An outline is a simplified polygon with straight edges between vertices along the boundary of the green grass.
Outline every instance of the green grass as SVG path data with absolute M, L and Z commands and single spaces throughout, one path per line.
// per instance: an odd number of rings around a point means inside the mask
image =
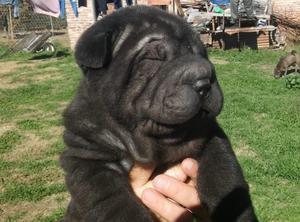
M 51 222 L 56 221 L 62 218 L 64 214 L 65 210 L 65 208 L 59 208 L 53 212 L 48 216 L 38 216 L 31 222 Z
M 0 146 L 0 153 L 8 152 L 9 151 L 20 141 L 21 141 L 21 137 L 17 132 L 13 131 L 8 131 L 1 135 L 0 138 L 1 143 Z
M 5 192 L 3 192 L 0 196 L 0 203 L 6 202 L 10 202 L 15 203 L 22 201 L 38 201 L 45 197 L 49 195 L 54 194 L 65 191 L 64 185 L 62 184 L 45 185 L 40 182 L 37 182 L 33 184 L 15 183 L 13 183 L 6 186 L 5 187 Z
M 62 136 L 62 112 L 74 93 L 80 78 L 80 72 L 73 61 L 73 56 L 65 49 L 59 47 L 55 54 L 43 53 L 36 54 L 24 53 L 10 54 L 0 60 L 0 65 L 11 64 L 16 67 L 10 72 L 0 72 L 0 79 L 10 84 L 0 88 L 0 101 L 1 105 L 0 114 L 1 123 L 0 129 L 0 221 L 53 221 L 61 218 L 66 207 L 68 199 L 63 179 L 63 173 L 58 162 L 58 158 L 63 149 Z M 0 52 L 5 50 L 0 47 Z
M 300 114 L 300 90 L 294 89 L 291 90 L 286 88 L 284 79 L 276 80 L 272 77 L 272 72 L 279 56 L 285 53 L 281 51 L 260 50 L 260 51 L 245 50 L 240 53 L 236 51 L 218 51 L 212 50 L 210 56 L 225 60 L 228 64 L 216 64 L 216 70 L 218 74 L 218 78 L 223 89 L 225 100 L 223 111 L 219 117 L 219 121 L 227 133 L 230 137 L 234 147 L 237 153 L 242 153 L 238 157 L 241 163 L 246 176 L 251 186 L 252 195 L 256 210 L 261 221 L 291 221 L 295 222 L 300 220 L 300 211 L 299 207 L 300 197 Z M 246 146 L 246 150 L 239 152 L 242 148 Z
M 0 60 L 0 66 L 8 62 L 16 67 L 10 72 L 0 72 L 0 82 L 6 82 L 5 86 L 0 88 L 0 195 L 0 221 L 16 221 L 49 222 L 55 221 L 62 217 L 69 198 L 64 185 L 63 174 L 58 162 L 58 158 L 64 147 L 62 139 L 62 111 L 73 96 L 80 79 L 80 72 L 75 63 L 72 53 L 60 46 L 56 54 L 42 53 L 37 54 L 25 53 L 10 54 Z M 273 222 L 300 222 L 300 163 L 300 89 L 287 89 L 285 79 L 273 79 L 272 72 L 279 57 L 288 52 L 265 50 L 254 51 L 246 49 L 241 52 L 235 50 L 229 51 L 211 50 L 209 52 L 210 57 L 215 63 L 217 75 L 225 97 L 224 108 L 218 120 L 230 138 L 250 186 L 253 200 L 260 221 Z M 0 55 L 6 48 L 0 47 Z M 300 51 L 300 46 L 296 46 L 296 50 Z

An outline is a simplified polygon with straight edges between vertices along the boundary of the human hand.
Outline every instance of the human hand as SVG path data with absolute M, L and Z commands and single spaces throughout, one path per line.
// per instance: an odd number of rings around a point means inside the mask
M 191 211 L 195 213 L 200 212 L 200 201 L 195 187 L 196 185 L 196 180 L 198 165 L 195 160 L 188 158 L 181 163 L 169 169 L 162 174 L 156 176 L 153 180 L 149 180 L 153 172 L 153 167 L 150 166 L 136 167 L 132 170 L 131 175 L 132 186 L 136 194 L 148 208 L 149 208 L 158 216 L 161 221 L 176 222 L 182 221 L 187 222 L 192 221 L 196 221 Z

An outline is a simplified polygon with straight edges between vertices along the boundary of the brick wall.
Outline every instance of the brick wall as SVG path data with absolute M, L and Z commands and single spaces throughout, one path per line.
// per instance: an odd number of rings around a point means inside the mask
M 93 5 L 92 1 L 87 1 L 87 7 L 82 7 L 78 8 L 79 16 L 75 17 L 74 13 L 73 13 L 71 5 L 69 1 L 70 0 L 66 0 L 68 1 L 65 1 L 66 7 L 67 21 L 68 37 L 69 35 L 70 45 L 73 50 L 78 39 L 82 33 L 84 31 L 95 22 L 94 14 L 93 9 L 94 5 Z

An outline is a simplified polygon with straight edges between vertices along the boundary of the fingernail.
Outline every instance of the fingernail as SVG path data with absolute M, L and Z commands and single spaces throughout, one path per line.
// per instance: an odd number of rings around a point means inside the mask
M 186 169 L 188 170 L 192 170 L 195 166 L 195 161 L 191 159 L 187 159 L 185 160 L 184 160 L 183 164 Z

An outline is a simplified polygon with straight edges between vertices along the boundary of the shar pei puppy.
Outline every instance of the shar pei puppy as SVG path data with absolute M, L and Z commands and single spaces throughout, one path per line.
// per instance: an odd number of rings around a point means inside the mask
M 66 174 L 66 185 L 72 197 L 63 220 L 64 222 L 148 222 L 155 221 L 154 217 L 136 196 L 131 188 L 129 176 L 132 167 L 137 164 L 152 164 L 157 170 L 178 163 L 188 157 L 196 159 L 201 169 L 197 179 L 197 189 L 201 203 L 208 213 L 210 221 L 217 222 L 252 222 L 257 221 L 251 201 L 247 185 L 241 169 L 227 137 L 216 121 L 216 116 L 220 113 L 223 102 L 223 96 L 215 74 L 215 70 L 199 37 L 181 18 L 166 13 L 159 9 L 143 6 L 136 6 L 123 9 L 103 18 L 84 32 L 76 45 L 75 58 L 83 74 L 77 94 L 64 113 L 64 140 L 67 147 L 61 157 L 61 164 Z

